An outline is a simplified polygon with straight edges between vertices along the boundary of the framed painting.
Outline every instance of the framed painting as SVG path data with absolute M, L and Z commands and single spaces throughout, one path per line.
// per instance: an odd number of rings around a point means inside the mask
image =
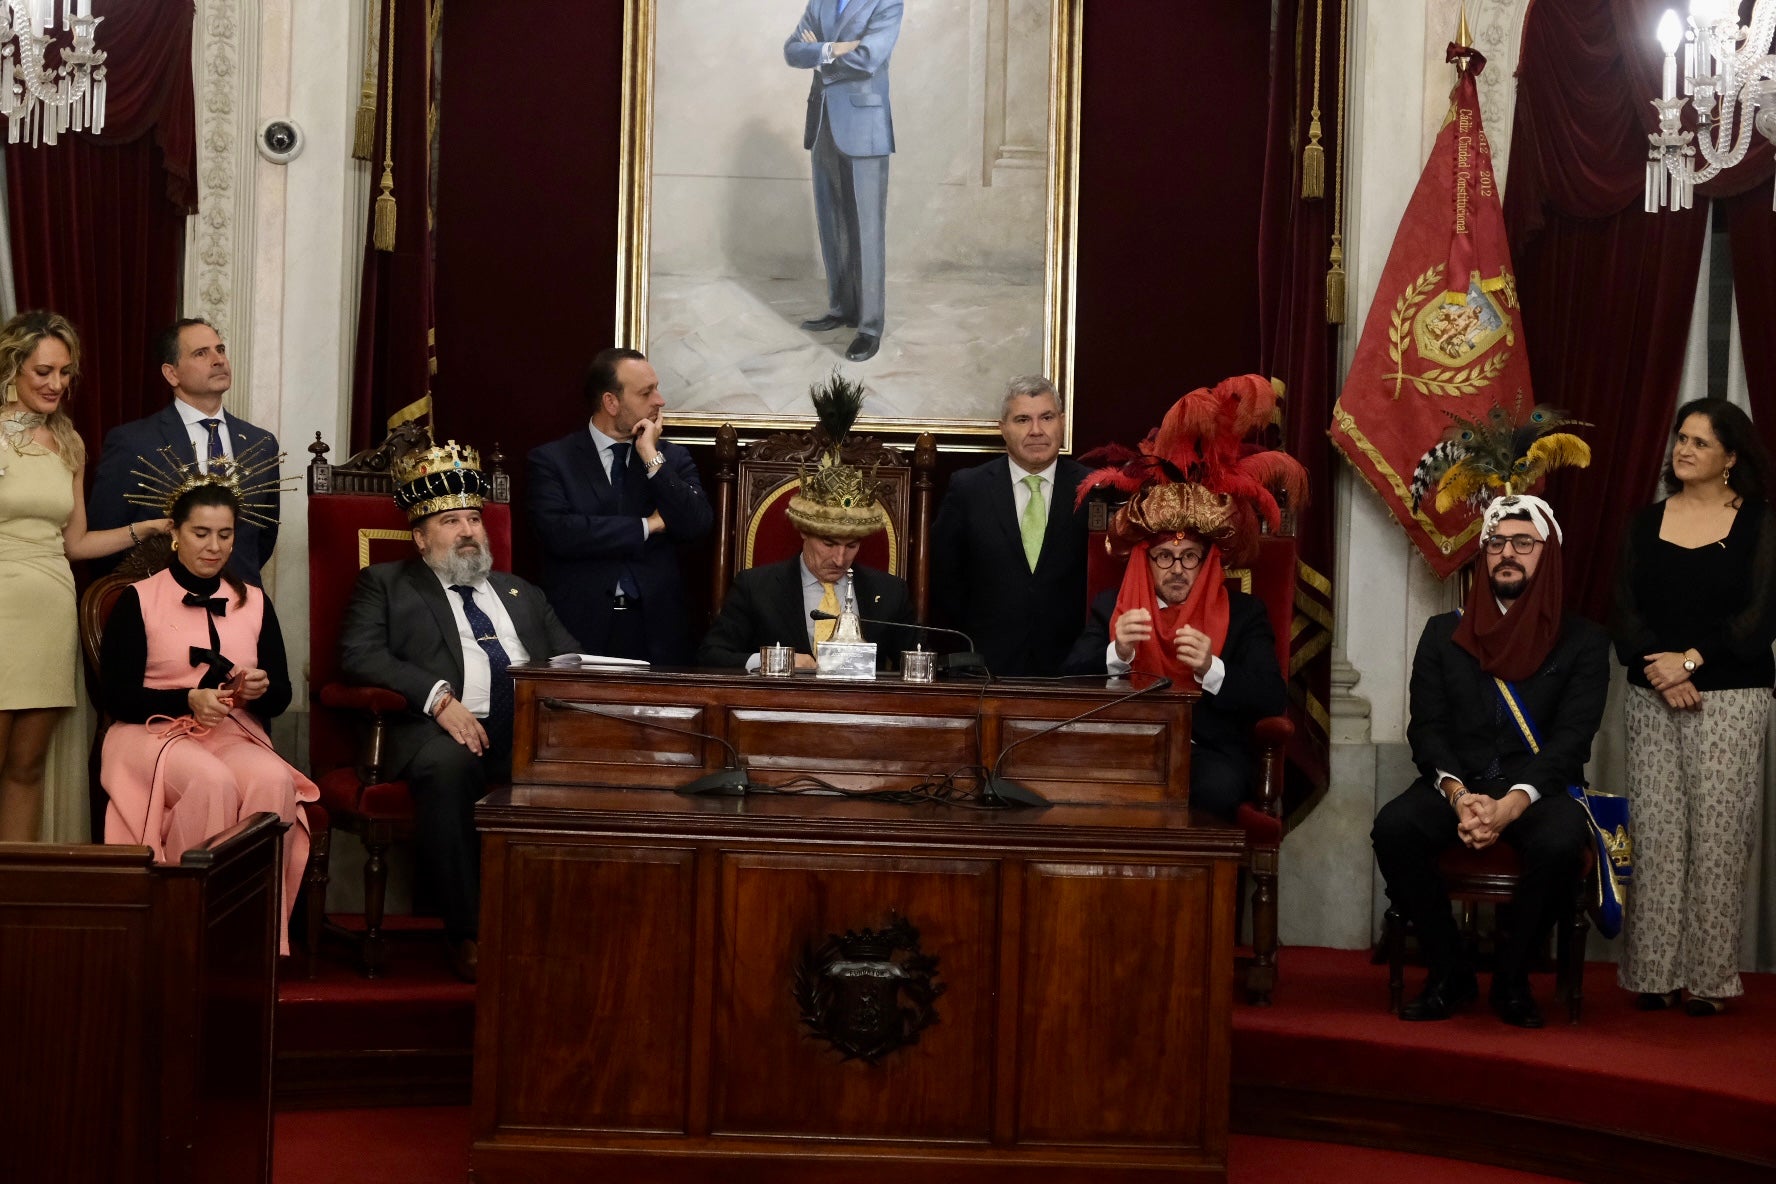
M 696 430 L 732 423 L 745 438 L 811 422 L 808 388 L 837 369 L 867 384 L 862 430 L 891 434 L 933 432 L 947 448 L 994 442 L 1005 381 L 1018 374 L 1046 373 L 1067 397 L 1070 436 L 1081 0 L 626 0 L 617 339 L 646 352 L 660 377 L 671 425 Z

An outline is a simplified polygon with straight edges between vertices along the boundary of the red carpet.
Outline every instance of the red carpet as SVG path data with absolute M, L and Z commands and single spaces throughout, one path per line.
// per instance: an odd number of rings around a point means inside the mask
M 288 1112 L 277 1119 L 274 1184 L 437 1184 L 468 1179 L 469 1112 L 467 1107 Z M 1394 1152 L 1238 1134 L 1231 1139 L 1229 1184 L 1376 1184 L 1380 1181 L 1410 1180 L 1431 1184 L 1535 1184 L 1552 1178 L 1503 1169 Z

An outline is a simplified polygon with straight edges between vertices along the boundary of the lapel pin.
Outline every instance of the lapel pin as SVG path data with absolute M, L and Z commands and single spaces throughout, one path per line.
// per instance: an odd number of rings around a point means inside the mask
M 507 593 L 509 597 L 518 598 L 519 592 L 516 586 L 508 589 Z

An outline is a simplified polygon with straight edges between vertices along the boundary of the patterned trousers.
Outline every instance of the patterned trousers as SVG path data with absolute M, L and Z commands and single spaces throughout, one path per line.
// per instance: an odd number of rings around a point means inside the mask
M 1763 737 L 1772 696 L 1768 687 L 1703 692 L 1701 709 L 1671 710 L 1656 692 L 1630 685 L 1626 701 L 1627 792 L 1630 804 L 1635 871 L 1627 895 L 1624 956 L 1618 971 L 1619 985 L 1635 993 L 1662 993 L 1685 987 L 1694 995 L 1719 999 L 1744 993 L 1737 970 L 1744 885 L 1762 781 Z

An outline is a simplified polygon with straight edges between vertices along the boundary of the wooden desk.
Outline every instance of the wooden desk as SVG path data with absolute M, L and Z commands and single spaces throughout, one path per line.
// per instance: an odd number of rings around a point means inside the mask
M 1225 1178 L 1235 875 L 1244 840 L 1238 830 L 1195 820 L 1179 802 L 1177 732 L 1188 727 L 1188 699 L 1160 697 L 1117 707 L 1094 728 L 1034 741 L 1018 779 L 1074 803 L 1035 811 L 987 811 L 830 797 L 688 798 L 641 785 L 675 785 L 721 763 L 721 747 L 639 727 L 625 713 L 647 711 L 738 744 L 758 782 L 810 772 L 860 787 L 898 786 L 972 761 L 976 712 L 1002 735 L 1115 697 L 1101 688 L 1032 691 L 929 688 L 713 676 L 617 678 L 525 670 L 518 674 L 516 785 L 483 801 L 476 814 L 485 836 L 472 1164 L 478 1182 L 602 1178 L 630 1181 L 1101 1181 Z M 900 923 L 917 932 L 912 947 L 843 940 Z M 545 709 L 544 696 L 603 704 L 617 719 Z M 877 1040 L 903 1036 L 925 1010 L 936 1015 L 911 1041 L 884 1051 Z M 1085 801 L 1102 772 L 1104 801 Z

